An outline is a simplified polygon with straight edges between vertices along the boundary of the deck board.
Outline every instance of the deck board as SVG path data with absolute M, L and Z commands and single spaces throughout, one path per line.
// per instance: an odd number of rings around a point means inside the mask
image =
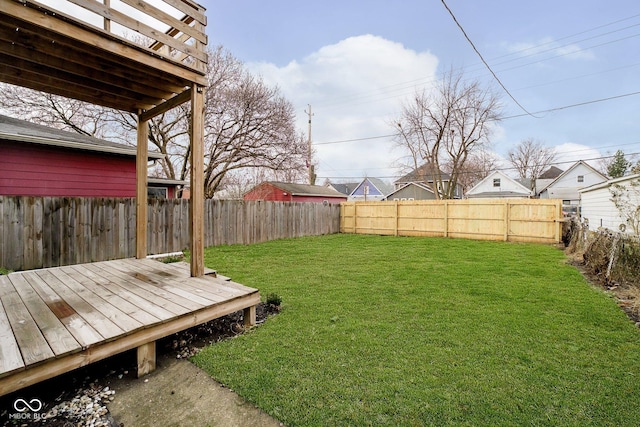
M 125 289 L 139 298 L 142 305 L 147 305 L 159 307 L 170 313 L 169 317 L 180 315 L 187 313 L 188 309 L 183 306 L 178 304 L 170 299 L 170 295 L 166 293 L 161 295 L 153 292 L 147 284 L 131 276 L 120 274 L 116 271 L 107 269 L 99 263 L 88 265 L 86 268 L 96 274 L 104 276 L 108 274 L 112 284 L 121 289 Z
M 133 331 L 144 326 L 143 324 L 122 311 L 118 306 L 111 304 L 100 296 L 77 281 L 70 275 L 60 269 L 51 270 L 51 272 L 57 279 L 89 304 L 96 311 L 102 314 L 122 331 L 127 332 Z
M 144 304 L 136 305 L 129 301 L 125 295 L 115 293 L 107 288 L 95 282 L 92 277 L 97 280 L 98 276 L 87 273 L 86 269 L 75 269 L 74 266 L 60 267 L 60 270 L 71 276 L 80 284 L 100 296 L 111 305 L 118 307 L 124 312 L 142 324 L 147 324 L 156 322 L 162 320 L 162 316 L 157 316 L 145 310 Z
M 217 285 L 215 287 L 211 286 L 211 291 L 217 294 L 227 297 L 235 295 L 239 295 L 248 292 L 251 288 L 245 286 L 234 282 L 230 280 L 226 280 L 218 277 L 197 278 L 197 280 L 204 280 L 209 283 L 213 282 Z M 178 273 L 184 269 L 180 266 L 174 266 L 173 264 L 169 264 L 167 268 Z M 188 267 L 189 268 L 188 264 L 184 264 Z M 180 264 L 179 262 L 174 264 Z
M 15 274 L 7 276 L 12 283 L 17 293 L 19 294 L 48 343 L 51 349 L 56 356 L 60 356 L 78 350 L 82 347 L 73 336 L 35 291 L 23 275 Z
M 144 281 L 155 285 L 159 288 L 197 304 L 204 306 L 221 301 L 222 299 L 209 299 L 202 296 L 197 293 L 191 292 L 191 286 L 187 283 L 198 279 L 187 280 L 187 278 L 181 279 L 179 276 L 170 274 L 160 274 L 159 270 L 155 270 L 151 268 L 147 268 L 143 263 L 139 263 L 138 273 L 140 278 L 142 276 Z M 129 266 L 122 263 L 114 264 L 114 268 L 124 271 L 130 270 Z M 169 285 L 167 279 L 171 281 Z M 157 264 L 158 262 L 151 261 Z M 177 286 L 179 283 L 180 287 Z
M 188 271 L 177 270 L 173 271 L 170 265 L 163 270 L 158 270 L 151 264 L 141 262 L 138 267 L 148 275 L 157 280 L 165 280 L 170 277 L 174 283 L 179 283 L 184 290 L 188 290 L 191 294 L 205 298 L 210 302 L 217 302 L 226 300 L 230 297 L 242 294 L 240 293 L 228 294 L 222 295 L 216 291 L 217 286 L 215 287 L 211 285 L 211 279 L 207 278 L 190 278 L 187 280 L 184 276 Z M 152 263 L 158 262 L 150 261 Z M 166 272 L 171 271 L 171 273 Z
M 225 280 L 209 276 L 197 278 L 189 277 L 189 269 L 156 261 L 127 259 L 19 272 L 0 277 L 0 396 L 130 349 L 147 348 L 157 339 L 236 311 L 251 309 L 261 300 L 258 290 L 240 285 L 230 285 Z
M 12 329 L 15 333 L 15 337 L 20 349 L 25 366 L 40 362 L 49 358 L 54 357 L 54 354 L 30 313 L 20 297 L 9 281 L 3 280 L 0 284 L 0 299 Z
M 2 301 L 0 299 L 0 372 L 10 372 L 22 368 L 24 365 L 16 339 L 6 314 Z M 5 276 L 0 276 L 0 283 L 9 279 Z
M 24 273 L 27 274 L 35 274 L 48 283 L 65 303 L 69 306 L 98 332 L 103 339 L 110 339 L 119 335 L 126 331 L 119 327 L 106 316 L 72 290 L 70 289 L 48 269 Z
M 142 317 L 151 316 L 150 320 L 144 324 L 154 323 L 155 319 L 162 321 L 166 320 L 176 315 L 168 310 L 158 305 L 150 304 L 148 300 L 140 296 L 134 292 L 130 288 L 102 276 L 103 273 L 101 269 L 97 275 L 90 266 L 69 266 L 78 273 L 86 277 L 92 285 L 97 287 L 96 292 L 101 292 L 107 294 L 111 294 L 115 297 L 104 298 L 118 304 L 120 298 L 130 304 L 132 310 L 137 310 L 137 317 Z M 98 288 L 104 289 L 102 291 Z
M 137 271 L 130 273 L 123 272 L 121 268 L 121 261 L 111 261 L 109 262 L 99 262 L 92 265 L 98 268 L 103 268 L 108 265 L 108 273 L 124 282 L 135 287 L 141 296 L 143 296 L 150 301 L 163 307 L 178 315 L 186 313 L 191 310 L 197 310 L 204 306 L 189 300 L 181 296 L 165 290 L 158 286 L 158 282 L 152 280 L 145 275 Z
M 61 322 L 78 342 L 83 347 L 87 347 L 102 340 L 101 335 L 88 323 L 80 316 L 63 300 L 52 290 L 46 282 L 36 275 L 29 275 L 25 273 L 20 274 L 30 283 L 34 290 L 40 297 L 51 311 Z

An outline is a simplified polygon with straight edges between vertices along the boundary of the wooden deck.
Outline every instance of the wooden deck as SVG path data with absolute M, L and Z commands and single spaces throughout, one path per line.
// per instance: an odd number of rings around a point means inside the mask
M 201 277 L 189 277 L 189 265 L 185 263 L 166 264 L 148 259 L 126 259 L 11 273 L 0 277 L 0 396 L 130 349 L 138 348 L 138 374 L 143 374 L 155 369 L 155 340 L 239 310 L 245 310 L 245 325 L 255 324 L 255 306 L 261 301 L 258 290 L 238 284 L 214 274 Z

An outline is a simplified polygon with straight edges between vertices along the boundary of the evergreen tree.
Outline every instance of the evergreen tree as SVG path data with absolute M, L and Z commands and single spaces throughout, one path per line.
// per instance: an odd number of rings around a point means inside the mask
M 607 168 L 607 174 L 612 178 L 618 178 L 624 176 L 631 164 L 625 157 L 624 153 L 619 149 L 615 154 L 611 162 Z

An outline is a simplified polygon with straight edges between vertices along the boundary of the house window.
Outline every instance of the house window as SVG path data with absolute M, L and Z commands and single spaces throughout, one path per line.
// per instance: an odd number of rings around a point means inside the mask
M 493 187 L 500 187 L 501 184 L 500 179 L 501 178 L 496 178 L 494 179 L 493 180 Z
M 166 199 L 167 197 L 168 192 L 168 188 L 166 187 L 148 187 L 148 197 L 151 198 L 162 198 Z
M 581 183 L 584 182 L 584 176 L 582 175 L 578 175 L 577 178 L 577 182 Z

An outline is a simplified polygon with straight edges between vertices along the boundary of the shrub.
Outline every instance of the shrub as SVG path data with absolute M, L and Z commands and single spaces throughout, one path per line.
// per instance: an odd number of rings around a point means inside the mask
M 268 293 L 266 297 L 266 303 L 269 305 L 276 306 L 276 307 L 280 306 L 282 302 L 282 297 L 275 293 Z

